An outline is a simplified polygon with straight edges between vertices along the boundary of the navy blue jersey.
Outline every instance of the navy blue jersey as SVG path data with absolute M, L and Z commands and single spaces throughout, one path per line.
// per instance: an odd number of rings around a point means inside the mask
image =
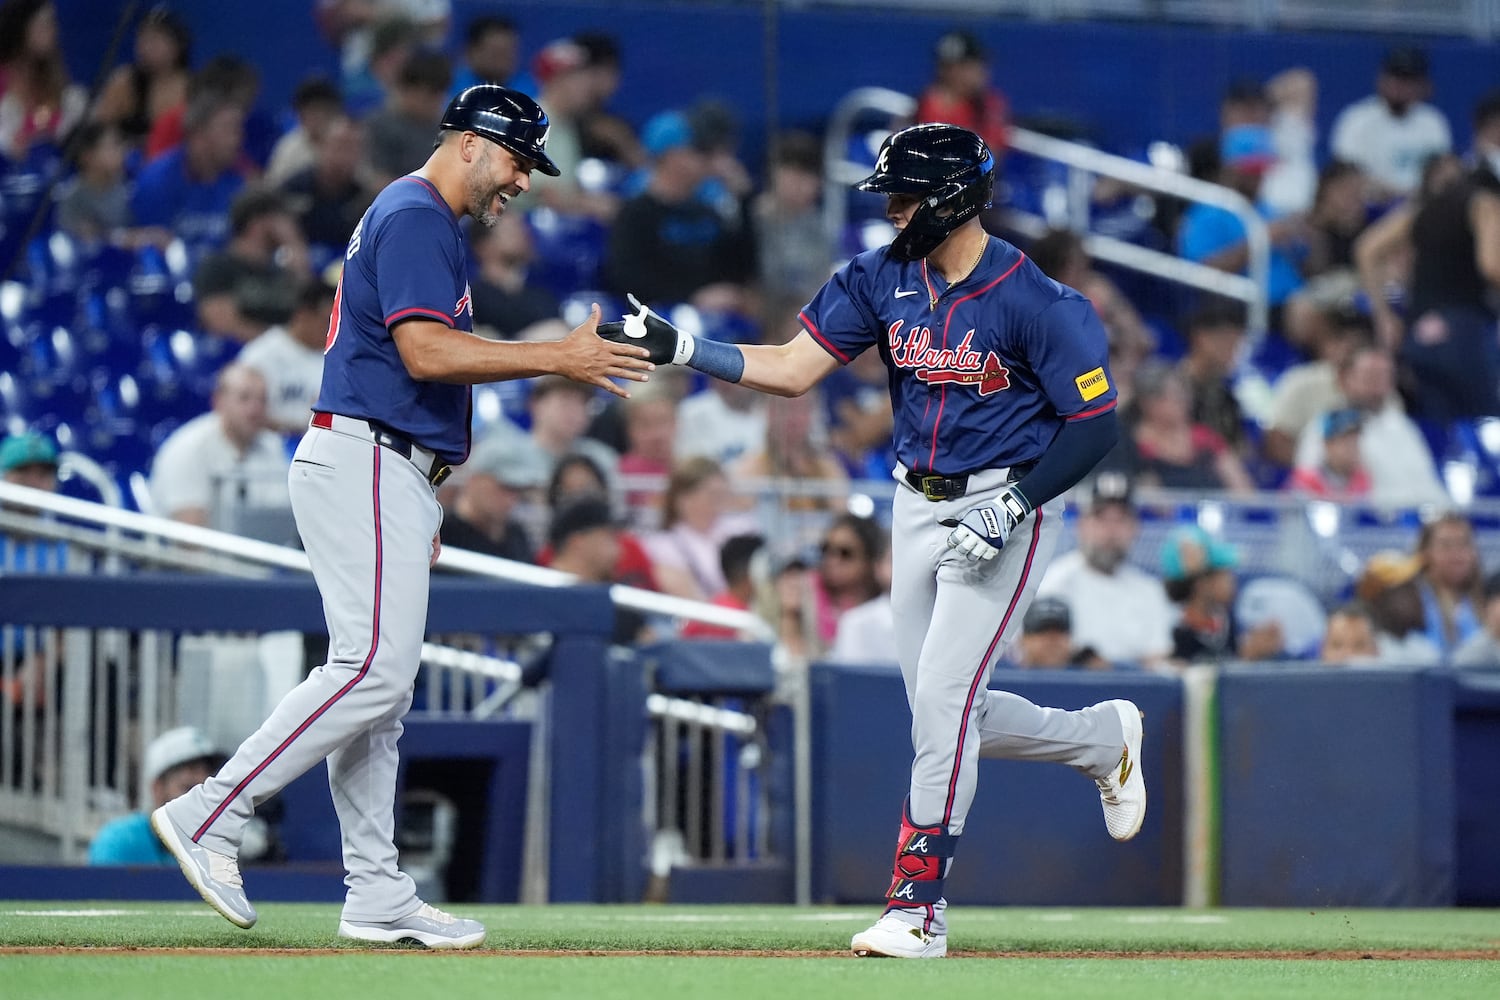
M 845 364 L 872 345 L 879 349 L 889 368 L 896 456 L 908 469 L 951 475 L 1033 462 L 1041 456 L 1066 420 L 1087 418 L 1116 405 L 1116 393 L 1108 373 L 1106 334 L 1091 304 L 1079 293 L 1048 278 L 1014 246 L 992 237 L 975 271 L 952 290 L 924 261 L 902 262 L 889 257 L 884 248 L 860 254 L 831 278 L 800 315 L 805 329 L 832 357 Z
M 408 176 L 393 181 L 375 199 L 354 230 L 347 247 L 327 336 L 321 391 L 314 409 L 372 421 L 408 438 L 453 464 L 464 462 L 469 451 L 470 387 L 414 380 L 406 369 L 390 331 L 402 319 L 432 320 L 463 331 L 473 330 L 463 235 L 453 215 L 434 187 L 424 179 Z

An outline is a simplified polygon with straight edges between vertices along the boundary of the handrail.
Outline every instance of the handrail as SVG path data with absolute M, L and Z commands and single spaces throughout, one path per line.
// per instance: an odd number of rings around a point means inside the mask
M 1017 151 L 1066 165 L 1070 171 L 1069 225 L 1080 234 L 1091 257 L 1246 302 L 1249 332 L 1258 339 L 1268 329 L 1270 244 L 1268 226 L 1248 199 L 1231 189 L 1026 129 L 1012 128 L 1009 145 Z M 1140 188 L 1230 211 L 1244 224 L 1249 255 L 1248 276 L 1231 274 L 1163 252 L 1089 232 L 1085 180 L 1089 174 L 1107 176 Z M 887 88 L 867 87 L 853 90 L 838 102 L 830 116 L 824 147 L 826 181 L 832 186 L 843 188 L 860 180 L 870 167 L 848 160 L 847 151 L 857 116 L 873 111 L 897 120 L 911 118 L 917 104 L 911 96 Z M 847 216 L 846 199 L 841 189 L 824 198 L 824 225 L 831 239 L 841 240 Z M 1027 236 L 1041 236 L 1049 221 L 1033 214 L 1010 210 L 1007 219 Z
M 311 572 L 306 555 L 302 551 L 224 532 L 71 498 L 0 481 L 0 503 L 77 520 L 230 555 L 251 563 L 302 572 Z M 751 613 L 622 585 L 612 585 L 608 591 L 614 603 L 647 614 L 684 618 L 745 632 L 765 641 L 774 641 L 774 632 L 762 619 Z M 444 547 L 437 565 L 490 578 L 548 587 L 571 586 L 578 582 L 571 574 L 460 549 Z

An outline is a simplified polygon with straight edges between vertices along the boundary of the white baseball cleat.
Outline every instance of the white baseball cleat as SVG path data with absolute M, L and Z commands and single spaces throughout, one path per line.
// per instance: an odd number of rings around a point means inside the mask
M 857 957 L 922 958 L 942 958 L 947 955 L 946 934 L 929 933 L 887 912 L 869 929 L 854 935 L 850 948 Z
M 1114 700 L 1103 703 L 1118 711 L 1124 733 L 1124 743 L 1119 763 L 1104 777 L 1096 779 L 1108 831 L 1111 837 L 1119 841 L 1127 841 L 1139 833 L 1145 816 L 1147 797 L 1141 758 L 1141 748 L 1143 735 L 1142 714 L 1135 704 L 1127 700 Z
M 338 931 L 340 937 L 376 943 L 395 943 L 413 941 L 431 949 L 471 949 L 483 944 L 486 934 L 486 928 L 478 921 L 455 917 L 424 902 L 415 912 L 399 919 L 383 922 L 341 920 Z
M 237 858 L 210 850 L 194 842 L 171 817 L 165 805 L 153 811 L 150 816 L 151 827 L 167 849 L 177 861 L 186 878 L 208 904 L 232 923 L 242 928 L 250 928 L 257 921 L 257 913 L 244 894 Z

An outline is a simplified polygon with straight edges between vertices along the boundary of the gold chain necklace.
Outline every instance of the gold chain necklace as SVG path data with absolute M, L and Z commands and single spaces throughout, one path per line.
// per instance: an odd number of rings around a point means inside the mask
M 957 279 L 949 283 L 948 290 L 969 277 L 977 267 L 988 247 L 988 235 L 986 235 L 979 247 L 978 252 L 973 260 Z M 927 289 L 929 300 L 929 311 L 935 311 L 940 296 L 934 292 L 932 284 L 928 275 L 926 257 L 923 261 L 924 281 Z

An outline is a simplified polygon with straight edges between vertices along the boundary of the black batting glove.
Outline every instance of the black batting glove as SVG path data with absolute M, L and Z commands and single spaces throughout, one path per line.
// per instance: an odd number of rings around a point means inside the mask
M 649 351 L 649 360 L 656 364 L 686 364 L 692 356 L 695 342 L 692 336 L 681 331 L 640 302 L 632 293 L 628 298 L 631 305 L 637 311 L 620 320 L 600 324 L 597 329 L 598 335 L 614 342 L 644 347 Z

